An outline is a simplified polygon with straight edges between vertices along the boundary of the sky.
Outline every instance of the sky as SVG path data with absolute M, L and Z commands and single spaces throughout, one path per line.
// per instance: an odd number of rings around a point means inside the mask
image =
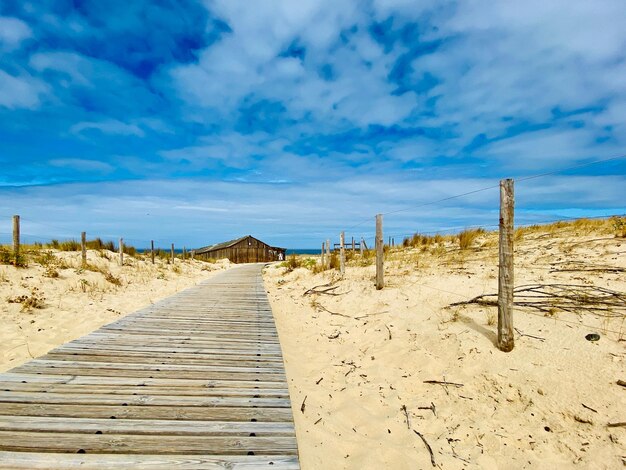
M 318 247 L 327 237 L 336 242 L 342 229 L 348 238 L 373 237 L 375 213 L 384 213 L 385 236 L 401 237 L 417 231 L 432 232 L 498 224 L 498 179 L 516 178 L 516 223 L 524 224 L 568 217 L 625 214 L 626 157 L 587 165 L 626 154 L 626 6 L 622 0 L 530 0 L 523 2 L 476 0 L 395 0 L 135 1 L 2 0 L 0 10 L 0 242 L 10 241 L 11 215 L 20 214 L 26 241 L 74 237 L 87 230 L 88 237 L 123 238 L 130 244 L 198 247 L 250 234 L 273 245 L 294 248 Z M 453 199 L 443 199 L 485 188 L 489 189 Z

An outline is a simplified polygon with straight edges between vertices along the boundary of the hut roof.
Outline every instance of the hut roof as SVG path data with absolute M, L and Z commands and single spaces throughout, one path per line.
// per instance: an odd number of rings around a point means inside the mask
M 230 247 L 242 241 L 251 235 L 247 235 L 242 237 L 232 240 L 200 248 L 194 251 L 196 254 L 200 254 Z
M 207 246 L 194 250 L 195 254 L 199 254 L 212 252 L 218 250 L 229 248 L 235 245 L 248 238 L 252 238 L 265 245 L 269 246 L 271 249 L 279 251 L 285 251 L 285 248 L 273 247 L 262 241 L 255 238 L 250 235 L 247 235 L 236 239 Z

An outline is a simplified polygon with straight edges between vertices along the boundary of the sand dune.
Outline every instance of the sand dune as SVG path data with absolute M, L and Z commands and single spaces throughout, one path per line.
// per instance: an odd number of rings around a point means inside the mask
M 88 250 L 88 269 L 81 268 L 80 253 L 51 250 L 39 250 L 28 257 L 28 267 L 20 268 L 4 265 L 0 267 L 0 371 L 5 371 L 42 354 L 57 346 L 88 333 L 129 313 L 193 285 L 219 271 L 229 267 L 229 262 L 225 260 L 212 264 L 200 261 L 176 260 L 174 266 L 159 258 L 153 266 L 148 260 L 126 256 L 124 267 L 119 267 L 117 254 L 107 251 Z
M 626 390 L 615 382 L 625 379 L 626 305 L 612 310 L 607 318 L 581 308 L 568 312 L 560 308 L 558 300 L 546 313 L 530 308 L 515 308 L 516 348 L 510 353 L 500 352 L 495 346 L 497 308 L 474 305 L 446 308 L 450 303 L 497 291 L 497 234 L 481 234 L 469 250 L 461 250 L 450 240 L 424 247 L 392 250 L 387 257 L 385 290 L 374 290 L 375 267 L 355 256 L 342 279 L 335 270 L 315 274 L 301 267 L 289 273 L 283 266 L 266 269 L 266 282 L 283 347 L 298 438 L 302 468 L 393 469 L 432 468 L 430 455 L 420 433 L 431 447 L 437 468 L 529 469 L 580 468 L 622 468 L 626 459 L 626 435 L 624 427 L 607 427 L 608 423 L 626 422 Z M 516 253 L 516 286 L 534 283 L 597 286 L 625 293 L 626 241 L 612 234 L 610 225 L 598 223 L 548 227 L 519 232 Z M 333 282 L 337 295 L 302 295 L 311 287 Z M 585 336 L 594 331 L 601 335 L 599 342 L 586 341 Z M 450 382 L 458 385 L 428 384 L 429 380 Z

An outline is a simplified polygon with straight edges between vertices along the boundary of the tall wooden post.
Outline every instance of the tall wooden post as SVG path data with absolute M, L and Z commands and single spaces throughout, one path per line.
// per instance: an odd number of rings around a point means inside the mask
M 340 234 L 340 273 L 343 275 L 345 272 L 345 233 L 342 231 Z
M 86 239 L 86 232 L 82 231 L 84 232 L 81 232 L 81 253 L 82 265 L 84 268 L 87 264 L 87 260 Z
M 186 248 L 184 245 L 183 248 L 182 256 L 183 262 L 186 258 Z
M 326 242 L 326 246 L 327 262 L 329 268 L 330 266 L 331 260 L 331 256 L 330 241 L 328 238 Z
M 120 238 L 119 241 L 119 260 L 120 266 L 123 266 L 124 262 L 123 257 L 124 259 L 124 247 L 123 238 Z
M 320 263 L 322 267 L 325 267 L 325 242 L 322 242 L 321 249 L 321 263 Z
M 172 264 L 174 264 L 175 258 L 175 250 L 174 243 L 172 243 L 171 246 L 171 260 Z
M 364 252 L 364 240 L 361 236 L 361 241 L 359 247 L 360 245 L 360 255 L 363 256 Z
M 376 253 L 376 288 L 379 290 L 384 287 L 384 250 L 383 227 L 383 217 L 381 213 L 376 216 L 376 237 L 375 241 Z
M 505 179 L 500 181 L 500 210 L 499 233 L 499 272 L 498 295 L 498 336 L 497 345 L 500 350 L 506 352 L 512 351 L 514 347 L 513 314 L 514 287 L 514 179 Z
M 354 254 L 355 250 L 355 241 L 353 236 L 352 238 L 352 251 Z
M 14 266 L 18 266 L 19 262 L 20 242 L 20 215 L 13 215 L 13 250 Z
M 155 255 L 154 246 L 154 242 L 155 241 L 151 240 L 151 260 L 152 264 L 155 264 Z

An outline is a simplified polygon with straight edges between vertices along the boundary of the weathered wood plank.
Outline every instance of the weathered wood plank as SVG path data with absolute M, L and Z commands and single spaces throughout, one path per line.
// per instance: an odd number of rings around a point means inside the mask
M 105 384 L 99 385 L 53 384 L 33 384 L 14 383 L 10 384 L 0 384 L 0 390 L 15 392 L 31 392 L 54 393 L 70 394 L 74 393 L 91 394 L 134 395 L 170 395 L 174 393 L 178 396 L 201 396 L 244 397 L 253 398 L 257 396 L 261 398 L 289 398 L 289 393 L 287 388 L 276 389 L 246 388 L 215 388 L 207 386 L 197 387 L 178 387 L 174 392 L 170 386 L 163 387 L 147 386 L 125 386 Z
M 187 470 L 197 469 L 218 470 L 250 470 L 263 468 L 277 470 L 299 470 L 298 458 L 294 456 L 236 456 L 214 455 L 161 455 L 77 454 L 49 454 L 26 452 L 6 452 L 0 451 L 0 469 L 24 469 L 28 470 L 55 469 L 75 469 L 79 468 L 84 470 L 121 469 L 130 468 L 140 470 L 166 469 Z
M 157 419 L 190 420 L 246 421 L 252 420 L 278 422 L 291 422 L 292 418 L 291 410 L 287 408 L 260 408 L 202 407 L 156 406 L 89 405 L 74 404 L 18 403 L 0 403 L 0 415 L 11 416 L 35 416 L 126 419 Z
M 166 454 L 209 454 L 213 453 L 224 454 L 238 454 L 250 452 L 265 455 L 295 455 L 297 451 L 295 436 L 249 437 L 240 436 L 158 435 L 125 434 L 121 435 L 12 431 L 0 431 L 0 450 L 13 451 L 104 453 L 141 454 L 147 453 Z
M 216 380 L 177 378 L 169 378 L 165 379 L 159 378 L 127 377 L 110 377 L 63 375 L 33 374 L 5 373 L 0 376 L 1 384 L 10 384 L 15 382 L 30 383 L 41 383 L 56 384 L 61 383 L 84 384 L 97 384 L 149 386 L 166 386 L 170 388 L 187 387 L 242 388 L 282 388 L 286 387 L 286 383 L 258 380 L 247 381 L 243 380 Z
M 3 391 L 0 395 L 0 403 L 37 403 L 60 404 L 66 403 L 79 404 L 141 405 L 162 406 L 210 406 L 233 407 L 269 407 L 273 408 L 290 407 L 290 399 L 278 398 L 259 398 L 211 396 L 198 397 L 194 396 L 170 395 L 149 395 L 145 393 L 141 395 L 87 394 L 72 394 L 37 392 L 10 392 Z
M 294 424 L 287 422 L 244 422 L 180 420 L 154 420 L 83 418 L 38 417 L 26 416 L 17 418 L 13 417 L 0 416 L 0 431 L 21 431 L 44 432 L 77 433 L 94 433 L 99 432 L 105 434 L 145 434 L 156 435 L 160 434 L 177 435 L 248 435 L 253 432 L 259 437 L 267 437 L 272 435 L 283 436 L 294 436 Z

